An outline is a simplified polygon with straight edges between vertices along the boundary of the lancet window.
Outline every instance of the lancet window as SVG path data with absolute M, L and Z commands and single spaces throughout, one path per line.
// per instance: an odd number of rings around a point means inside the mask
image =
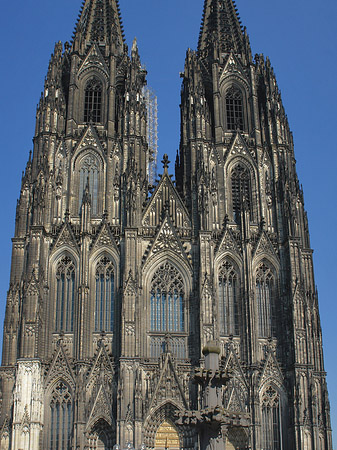
M 182 332 L 185 330 L 184 303 L 184 285 L 182 277 L 178 270 L 169 263 L 168 262 L 161 265 L 154 275 L 152 279 L 150 296 L 151 300 L 151 331 L 177 332 Z
M 73 420 L 72 411 L 72 398 L 70 389 L 63 381 L 59 381 L 52 393 L 50 403 L 50 427 L 49 450 L 71 450 L 71 437 Z
M 262 400 L 262 449 L 269 450 L 281 450 L 281 417 L 280 398 L 277 392 L 270 386 L 264 393 Z
M 96 280 L 95 307 L 95 331 L 98 332 L 103 331 L 108 332 L 112 332 L 114 328 L 114 307 L 115 285 L 114 267 L 112 262 L 108 257 L 103 257 L 98 263 L 96 267 L 96 272 L 95 276 Z
M 95 216 L 98 212 L 98 201 L 99 187 L 100 165 L 98 160 L 93 154 L 89 154 L 81 161 L 80 170 L 79 196 L 79 210 L 82 206 L 83 194 L 88 184 L 91 200 L 91 213 Z
M 71 332 L 73 331 L 74 315 L 75 289 L 75 266 L 72 260 L 67 255 L 58 263 L 56 274 L 56 304 L 55 327 L 56 331 Z
M 220 267 L 218 281 L 219 309 L 221 329 L 221 333 L 225 335 L 239 335 L 239 288 L 238 275 L 232 264 L 227 261 Z
M 262 263 L 257 270 L 256 279 L 256 296 L 258 312 L 258 332 L 260 337 L 270 337 L 275 335 L 275 300 L 274 296 L 275 290 L 275 281 L 273 272 L 266 264 Z
M 244 124 L 243 101 L 243 95 L 240 89 L 239 89 L 233 85 L 226 92 L 225 98 L 226 104 L 226 108 L 227 130 L 239 130 L 244 131 Z
M 243 203 L 244 201 L 247 209 L 251 215 L 251 184 L 250 175 L 248 169 L 241 164 L 237 164 L 232 171 L 231 176 L 232 197 L 233 219 L 239 224 L 241 212 L 243 207 Z
M 102 84 L 98 79 L 94 77 L 87 84 L 85 90 L 84 118 L 84 122 L 90 122 L 97 123 L 101 122 L 102 117 Z

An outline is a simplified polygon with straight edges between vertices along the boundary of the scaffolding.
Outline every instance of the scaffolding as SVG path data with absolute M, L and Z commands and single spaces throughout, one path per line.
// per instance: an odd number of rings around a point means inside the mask
M 157 166 L 158 144 L 158 109 L 157 98 L 153 90 L 150 87 L 146 86 L 143 89 L 143 94 L 147 109 L 147 140 L 149 149 L 148 156 L 148 169 L 149 183 L 154 185 L 157 174 Z

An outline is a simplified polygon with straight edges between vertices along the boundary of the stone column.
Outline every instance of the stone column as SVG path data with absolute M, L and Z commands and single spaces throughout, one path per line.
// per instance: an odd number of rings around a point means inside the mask
M 43 428 L 44 405 L 43 400 L 44 396 L 43 387 L 43 381 L 41 364 L 39 360 L 26 359 L 24 360 L 19 360 L 17 366 L 17 373 L 14 394 L 13 428 L 12 435 L 12 446 L 11 450 L 39 450 L 40 434 Z

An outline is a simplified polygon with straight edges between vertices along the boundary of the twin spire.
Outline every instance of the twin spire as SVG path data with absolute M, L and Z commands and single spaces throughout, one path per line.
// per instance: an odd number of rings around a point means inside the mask
M 104 44 L 113 43 L 120 48 L 124 45 L 124 36 L 122 22 L 118 0 L 84 0 L 83 3 L 75 30 L 73 40 L 79 39 L 81 43 L 85 42 L 89 43 L 96 42 Z
M 228 53 L 233 50 L 236 54 L 242 54 L 244 50 L 244 36 L 237 10 L 233 0 L 205 0 L 203 18 L 200 32 L 198 50 L 203 51 L 208 49 L 216 43 L 218 44 L 222 53 Z M 108 43 L 113 42 L 117 47 L 121 48 L 124 43 L 124 36 L 118 0 L 84 0 L 83 3 L 73 38 L 79 38 L 81 43 L 88 42 Z
M 208 50 L 216 44 L 219 44 L 219 50 L 223 53 L 229 53 L 232 51 L 237 54 L 243 54 L 244 50 L 244 33 L 242 29 L 240 20 L 237 9 L 233 0 L 205 0 L 203 16 L 199 38 L 198 50 L 202 52 Z

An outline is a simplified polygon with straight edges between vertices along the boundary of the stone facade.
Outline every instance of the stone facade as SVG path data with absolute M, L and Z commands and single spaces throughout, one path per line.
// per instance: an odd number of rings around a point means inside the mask
M 124 40 L 117 0 L 84 0 L 72 44 L 56 44 L 37 111 L 34 149 L 24 172 L 18 204 L 4 332 L 1 383 L 0 449 L 7 450 L 81 450 L 110 449 L 115 445 L 154 448 L 288 450 L 332 450 L 328 395 L 323 362 L 322 340 L 306 212 L 296 172 L 293 141 L 270 60 L 252 54 L 247 33 L 241 27 L 233 0 L 206 0 L 197 52 L 188 50 L 182 80 L 181 119 L 181 143 L 175 166 L 175 182 L 170 174 L 168 157 L 164 155 L 162 176 L 154 186 L 148 180 L 153 153 L 147 142 L 147 107 L 144 97 L 146 74 L 134 41 L 130 54 Z M 216 350 L 201 351 L 216 340 Z

